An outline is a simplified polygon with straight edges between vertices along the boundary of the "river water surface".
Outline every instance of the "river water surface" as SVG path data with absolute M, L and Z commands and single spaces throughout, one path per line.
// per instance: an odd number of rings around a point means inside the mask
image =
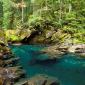
M 27 74 L 27 77 L 31 77 L 37 74 L 44 74 L 55 77 L 59 79 L 61 83 L 61 85 L 85 85 L 85 59 L 78 59 L 76 55 L 72 54 L 68 54 L 62 56 L 64 57 L 57 62 L 53 63 L 48 63 L 44 64 L 36 63 L 32 65 L 33 64 L 29 64 L 32 63 L 32 60 L 38 57 L 42 57 L 49 56 L 44 54 L 39 54 L 39 51 L 44 48 L 44 46 L 36 45 L 22 45 L 20 46 L 11 46 L 12 50 L 15 54 L 16 56 L 20 57 L 20 65 L 23 67 Z

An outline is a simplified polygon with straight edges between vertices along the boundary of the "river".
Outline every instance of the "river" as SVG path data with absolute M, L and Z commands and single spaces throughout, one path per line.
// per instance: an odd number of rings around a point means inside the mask
M 12 51 L 14 52 L 16 56 L 20 57 L 20 64 L 26 72 L 27 76 L 27 77 L 31 77 L 37 74 L 44 74 L 55 77 L 59 79 L 61 83 L 61 85 L 85 85 L 85 59 L 78 59 L 77 56 L 78 55 L 70 54 L 63 55 L 62 60 L 61 58 L 58 62 L 52 63 L 46 63 L 44 64 L 36 63 L 32 65 L 33 64 L 29 64 L 33 61 L 32 60 L 38 57 L 49 56 L 44 54 L 39 54 L 38 52 L 46 46 L 38 45 L 22 45 L 20 46 L 11 46 Z

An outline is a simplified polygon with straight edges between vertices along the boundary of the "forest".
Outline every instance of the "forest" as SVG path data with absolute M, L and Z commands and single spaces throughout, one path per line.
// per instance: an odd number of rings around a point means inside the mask
M 0 0 L 0 85 L 85 85 L 85 0 Z
M 70 40 L 66 42 L 81 43 L 85 43 L 84 37 L 85 25 L 85 6 L 84 8 L 85 3 L 84 0 L 36 0 L 38 1 L 34 0 L 1 0 L 0 3 L 0 28 L 6 31 L 7 30 L 23 30 L 28 29 L 32 31 L 33 29 L 35 30 L 42 31 L 47 30 L 47 34 L 50 34 L 50 35 L 44 37 L 45 38 L 49 38 L 49 36 L 51 36 L 51 41 L 53 42 L 57 41 L 58 43 L 58 39 L 60 40 L 59 42 L 61 42 L 65 41 L 69 39 Z M 13 36 L 10 36 L 11 40 L 19 40 L 15 33 Z M 50 32 L 52 29 L 55 33 L 53 37 L 52 34 L 54 33 L 50 33 Z M 59 37 L 56 32 L 61 33 Z M 41 34 L 41 37 L 39 38 L 43 38 Z M 6 34 L 8 35 L 7 32 Z M 44 33 L 45 34 L 46 36 L 46 33 Z M 49 33 L 48 32 L 49 30 Z M 8 38 L 9 40 L 9 37 Z

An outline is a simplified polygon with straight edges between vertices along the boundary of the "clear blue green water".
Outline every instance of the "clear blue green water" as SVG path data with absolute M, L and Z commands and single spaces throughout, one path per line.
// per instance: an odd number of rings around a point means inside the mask
M 76 55 L 72 54 L 68 54 L 62 56 L 64 57 L 57 62 L 52 64 L 53 63 L 49 64 L 51 63 L 41 64 L 37 63 L 33 65 L 31 65 L 28 63 L 32 61 L 30 60 L 37 58 L 35 57 L 40 57 L 47 56 L 49 55 L 42 55 L 44 54 L 39 55 L 38 53 L 43 47 L 44 49 L 44 46 L 36 45 L 23 45 L 21 46 L 11 46 L 12 50 L 15 54 L 16 55 L 20 57 L 20 63 L 22 67 L 23 65 L 23 67 L 26 72 L 28 77 L 31 77 L 37 74 L 44 74 L 49 75 L 55 77 L 56 77 L 60 80 L 61 84 L 62 85 L 85 85 L 85 59 L 78 59 Z

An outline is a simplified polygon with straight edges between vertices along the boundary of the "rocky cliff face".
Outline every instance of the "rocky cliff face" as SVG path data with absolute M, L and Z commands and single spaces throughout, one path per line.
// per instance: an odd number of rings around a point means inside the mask
M 41 31 L 37 30 L 33 31 L 31 29 L 31 33 L 30 36 L 26 36 L 25 38 L 21 40 L 23 43 L 32 44 L 49 44 L 62 43 L 66 41 L 64 40 L 68 38 L 68 37 L 66 33 L 64 33 L 60 30 L 54 31 L 56 30 L 48 29 L 44 29 Z

